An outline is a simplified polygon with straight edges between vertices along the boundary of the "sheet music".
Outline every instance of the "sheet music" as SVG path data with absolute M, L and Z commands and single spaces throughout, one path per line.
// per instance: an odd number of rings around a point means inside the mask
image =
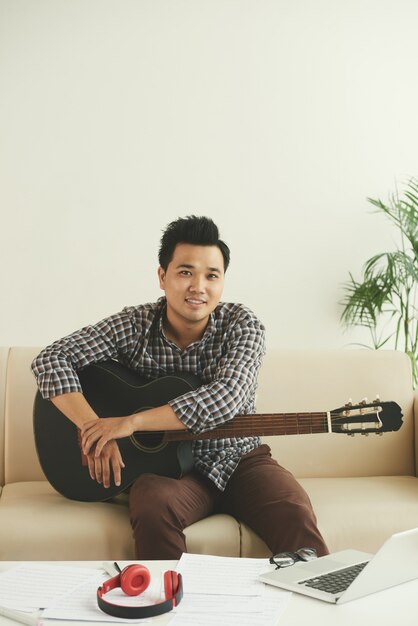
M 184 553 L 179 561 L 176 570 L 182 573 L 184 585 L 188 593 L 199 593 L 223 595 L 250 596 L 259 596 L 266 586 L 258 580 L 258 576 L 268 570 L 267 559 L 224 557 Z
M 236 612 L 238 606 L 245 613 L 253 614 L 262 611 L 261 596 L 243 597 L 245 596 L 229 596 L 225 595 L 217 596 L 215 601 L 212 594 L 208 595 L 202 594 L 189 594 L 185 593 L 180 605 L 181 613 L 189 613 L 194 614 L 199 613 L 204 614 L 209 613 L 215 615 L 219 621 L 219 614 L 228 614 Z
M 0 605 L 6 607 L 29 611 L 48 606 L 58 598 L 79 585 L 101 574 L 103 576 L 102 570 L 82 567 L 68 567 L 37 563 L 35 564 L 21 564 L 0 574 Z
M 182 573 L 185 593 L 182 603 L 175 610 L 175 614 L 169 626 L 207 626 L 219 626 L 224 622 L 231 626 L 266 626 L 276 624 L 290 600 L 291 593 L 267 586 L 258 580 L 258 576 L 268 570 L 266 559 L 256 559 L 187 554 L 183 554 L 176 569 Z M 225 615 L 224 621 L 220 615 Z

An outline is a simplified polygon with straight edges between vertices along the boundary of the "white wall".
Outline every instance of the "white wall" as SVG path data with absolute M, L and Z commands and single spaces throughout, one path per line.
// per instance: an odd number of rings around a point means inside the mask
M 160 294 L 156 280 L 157 250 L 161 230 L 171 219 L 193 213 L 210 215 L 233 251 L 224 299 L 247 302 L 267 324 L 270 347 L 337 347 L 361 336 L 357 333 L 343 334 L 339 321 L 342 284 L 371 254 L 394 247 L 394 232 L 384 218 L 373 214 L 366 196 L 386 198 L 397 183 L 417 174 L 418 116 L 418 1 L 409 0 L 0 0 L 0 295 L 0 344 L 43 344 L 129 305 L 156 299 Z

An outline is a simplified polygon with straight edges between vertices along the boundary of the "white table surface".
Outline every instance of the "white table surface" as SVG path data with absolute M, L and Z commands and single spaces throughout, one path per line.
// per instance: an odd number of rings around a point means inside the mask
M 290 602 L 285 612 L 277 622 L 278 626 L 355 626 L 418 626 L 418 579 L 370 596 L 338 606 L 296 594 L 292 594 Z M 150 571 L 153 577 L 164 571 L 175 568 L 176 561 L 144 561 L 143 563 Z M 44 620 L 45 626 L 86 626 L 91 623 L 97 626 L 110 626 L 107 622 L 95 622 Z M 103 561 L 79 561 L 63 562 L 57 561 L 50 563 L 72 566 L 102 567 Z M 168 613 L 151 619 L 151 623 L 161 626 L 169 624 L 172 614 Z M 18 622 L 0 615 L 0 626 L 17 626 Z M 0 571 L 3 571 L 19 563 L 17 562 L 0 562 Z M 225 620 L 219 619 L 218 626 L 228 626 L 227 616 Z

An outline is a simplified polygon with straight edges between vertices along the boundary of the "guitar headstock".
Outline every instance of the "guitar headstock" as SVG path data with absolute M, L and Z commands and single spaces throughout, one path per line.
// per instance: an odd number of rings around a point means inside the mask
M 359 433 L 366 435 L 370 433 L 381 434 L 385 432 L 398 431 L 402 425 L 402 412 L 400 407 L 395 401 L 383 402 L 378 398 L 369 404 L 366 398 L 356 405 L 350 401 L 343 407 L 334 410 L 330 412 L 330 416 L 331 428 L 333 433 L 344 433 L 349 435 L 353 435 Z

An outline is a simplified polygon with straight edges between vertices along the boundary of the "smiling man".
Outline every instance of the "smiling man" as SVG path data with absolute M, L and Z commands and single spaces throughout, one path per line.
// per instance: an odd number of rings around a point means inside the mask
M 160 246 L 158 275 L 160 287 L 166 294 L 155 303 L 127 307 L 121 312 L 59 340 L 41 352 L 32 365 L 42 396 L 51 400 L 81 430 L 83 450 L 87 456 L 90 478 L 108 487 L 112 480 L 120 485 L 124 464 L 116 440 L 138 431 L 176 430 L 187 429 L 197 435 L 214 428 L 240 414 L 253 413 L 258 373 L 265 350 L 265 329 L 255 315 L 244 305 L 220 302 L 230 257 L 229 247 L 219 238 L 218 228 L 209 218 L 192 216 L 174 221 L 164 231 Z M 308 546 L 316 549 L 319 555 L 327 554 L 328 550 L 317 527 L 314 513 L 307 495 L 291 474 L 271 458 L 270 449 L 255 436 L 212 440 L 196 440 L 193 445 L 194 467 L 190 473 L 178 479 L 144 473 L 130 486 L 130 516 L 138 559 L 178 559 L 186 549 L 184 528 L 216 512 L 228 513 L 245 522 L 265 541 L 273 553 L 296 550 Z M 76 370 L 107 359 L 115 359 L 150 379 L 174 373 L 190 372 L 200 378 L 202 386 L 170 401 L 165 405 L 126 416 L 116 416 L 100 420 L 84 397 Z

